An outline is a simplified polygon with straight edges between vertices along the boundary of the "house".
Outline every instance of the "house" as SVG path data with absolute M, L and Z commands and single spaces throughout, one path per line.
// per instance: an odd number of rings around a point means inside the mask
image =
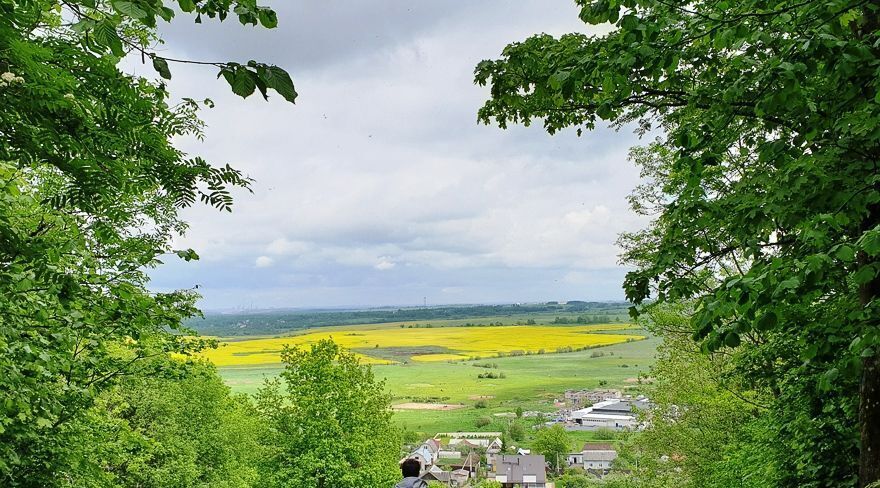
M 401 462 L 406 459 L 417 459 L 419 462 L 422 470 L 424 470 L 436 463 L 440 452 L 440 441 L 435 439 L 429 439 L 422 444 L 411 453 L 403 459 L 401 459 Z
M 569 466 L 581 468 L 585 470 L 598 472 L 604 474 L 612 468 L 613 461 L 617 458 L 617 452 L 614 446 L 608 443 L 585 443 L 581 452 L 569 454 L 567 458 Z
M 468 482 L 471 477 L 471 473 L 469 471 L 462 469 L 457 469 L 452 471 L 450 477 L 454 486 L 465 486 Z
M 430 467 L 430 468 L 422 473 L 419 478 L 427 482 L 430 481 L 436 481 L 445 484 L 449 484 L 451 479 L 451 474 L 449 471 L 445 471 L 435 465 Z
M 497 455 L 496 458 L 494 480 L 500 483 L 503 488 L 546 488 L 546 463 L 543 455 Z
M 501 452 L 503 446 L 503 442 L 500 438 L 496 437 L 494 440 L 489 443 L 486 450 L 487 454 L 495 454 Z

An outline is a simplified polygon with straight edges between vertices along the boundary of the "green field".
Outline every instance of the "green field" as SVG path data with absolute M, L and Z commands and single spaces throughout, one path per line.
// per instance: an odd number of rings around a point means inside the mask
M 393 396 L 393 403 L 428 401 L 468 405 L 463 409 L 442 411 L 432 410 L 395 411 L 395 421 L 407 429 L 425 432 L 472 430 L 496 430 L 505 418 L 492 415 L 497 413 L 512 412 L 518 407 L 528 410 L 554 412 L 553 400 L 567 389 L 586 389 L 600 387 L 600 380 L 607 383 L 601 386 L 636 389 L 639 375 L 647 372 L 653 361 L 658 340 L 650 337 L 643 340 L 570 353 L 519 356 L 469 361 L 397 364 L 372 366 L 376 376 L 386 380 L 386 386 Z M 255 367 L 240 366 L 220 368 L 220 373 L 235 392 L 255 393 L 264 379 L 278 374 L 280 365 Z M 493 424 L 477 429 L 475 422 L 480 417 L 493 418 Z M 489 372 L 504 373 L 505 378 L 481 379 L 477 375 Z M 475 408 L 478 397 L 493 397 L 484 400 L 487 408 Z M 497 368 L 481 368 L 473 364 L 497 363 Z

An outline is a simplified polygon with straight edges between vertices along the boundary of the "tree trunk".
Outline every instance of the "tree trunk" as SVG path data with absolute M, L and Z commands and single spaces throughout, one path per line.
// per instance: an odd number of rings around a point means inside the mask
M 860 455 L 859 463 L 859 487 L 864 488 L 875 482 L 880 481 L 880 359 L 875 352 L 874 356 L 863 359 L 863 366 L 859 392 Z M 880 278 L 876 278 L 871 281 L 860 286 L 859 295 L 861 305 L 865 306 L 873 300 L 880 297 Z M 861 266 L 870 262 L 866 254 L 860 253 L 858 262 Z M 869 320 L 868 327 L 876 327 L 873 320 Z
M 864 359 L 860 388 L 860 395 L 859 416 L 861 443 L 859 466 L 859 486 L 863 488 L 876 481 L 880 481 L 880 362 L 876 356 Z

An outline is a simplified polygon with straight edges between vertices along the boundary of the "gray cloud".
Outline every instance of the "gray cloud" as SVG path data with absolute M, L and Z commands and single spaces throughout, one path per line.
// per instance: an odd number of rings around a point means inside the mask
M 236 99 L 213 73 L 197 66 L 175 66 L 171 89 L 178 96 L 210 96 L 218 106 L 202 114 L 209 126 L 205 143 L 181 139 L 179 146 L 217 163 L 230 163 L 257 179 L 253 195 L 241 191 L 231 216 L 200 207 L 185 211 L 192 230 L 176 244 L 196 248 L 204 259 L 195 265 L 172 263 L 153 273 L 157 289 L 202 285 L 205 307 L 246 306 L 371 305 L 417 303 L 427 294 L 442 302 L 519 301 L 564 298 L 622 298 L 614 244 L 617 233 L 643 225 L 627 208 L 625 198 L 639 174 L 626 159 L 627 149 L 639 141 L 630 133 L 601 129 L 579 138 L 569 131 L 551 138 L 538 127 L 501 129 L 477 125 L 475 113 L 488 94 L 472 83 L 472 69 L 479 60 L 497 56 L 505 44 L 542 31 L 558 34 L 584 28 L 571 1 L 509 2 L 278 2 L 280 26 L 273 32 L 205 24 L 194 30 L 183 20 L 164 30 L 170 54 L 207 59 L 255 58 L 277 62 L 290 70 L 301 95 L 295 107 L 280 100 Z

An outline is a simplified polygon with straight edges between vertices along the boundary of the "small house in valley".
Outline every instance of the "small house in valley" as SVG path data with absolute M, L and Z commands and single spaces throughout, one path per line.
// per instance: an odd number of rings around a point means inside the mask
M 547 487 L 546 474 L 546 463 L 543 455 L 497 455 L 493 473 L 489 477 L 500 483 L 503 488 L 543 488 Z

